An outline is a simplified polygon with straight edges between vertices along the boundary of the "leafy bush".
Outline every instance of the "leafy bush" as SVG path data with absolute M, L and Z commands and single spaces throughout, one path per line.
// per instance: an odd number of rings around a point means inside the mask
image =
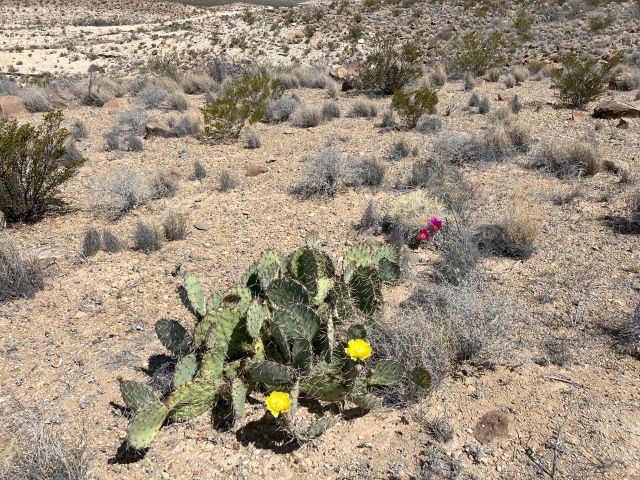
M 379 95 L 390 95 L 401 89 L 410 82 L 420 77 L 422 70 L 419 63 L 421 58 L 420 50 L 414 43 L 407 43 L 399 46 L 392 35 L 378 36 L 374 41 L 372 53 L 365 60 L 363 66 L 363 73 L 360 79 L 363 89 Z
M 43 277 L 37 259 L 24 256 L 13 241 L 9 238 L 5 236 L 0 236 L 0 302 L 17 298 L 30 298 L 39 290 L 44 286 Z
M 596 100 L 602 96 L 607 90 L 607 86 L 613 70 L 619 63 L 621 59 L 621 53 L 619 53 L 600 66 L 598 59 L 594 59 L 582 61 L 575 55 L 566 56 L 562 61 L 562 67 L 559 71 L 554 81 L 560 92 L 559 95 L 561 100 L 570 106 L 581 108 L 588 103 Z
M 420 387 L 422 396 L 431 383 L 429 373 L 420 362 L 405 369 L 403 360 L 383 357 L 371 347 L 368 338 L 376 329 L 372 316 L 380 311 L 383 302 L 382 284 L 396 282 L 400 275 L 400 252 L 386 244 L 374 252 L 368 245 L 355 245 L 345 253 L 339 271 L 328 255 L 316 248 L 310 238 L 306 245 L 287 257 L 274 250 L 262 252 L 257 263 L 250 267 L 237 286 L 207 297 L 198 278 L 192 275 L 186 277 L 182 298 L 196 318 L 196 325 L 191 333 L 175 320 L 162 319 L 155 324 L 159 341 L 178 358 L 169 392 L 155 392 L 142 383 L 123 381 L 120 387 L 125 404 L 134 414 L 127 431 L 127 444 L 134 449 L 148 448 L 167 419 L 186 420 L 197 417 L 213 408 L 214 418 L 228 418 L 231 422 L 243 416 L 248 395 L 255 391 L 265 394 L 265 407 L 282 431 L 300 443 L 318 436 L 342 419 L 340 415 L 328 416 L 301 408 L 305 399 L 336 404 L 348 401 L 366 410 L 380 406 L 397 385 L 414 382 Z
M 238 139 L 241 131 L 247 123 L 252 124 L 262 120 L 265 116 L 269 107 L 269 100 L 274 96 L 279 93 L 281 89 L 277 83 L 265 76 L 245 76 L 227 85 L 222 96 L 206 104 L 202 109 L 204 117 L 204 136 L 212 142 L 221 142 Z
M 422 117 L 427 114 L 434 114 L 436 111 L 436 105 L 438 101 L 437 93 L 432 90 L 425 88 L 408 92 L 403 90 L 396 91 L 393 95 L 392 102 L 392 106 L 398 114 L 405 127 L 410 129 L 415 128 Z
M 18 125 L 16 120 L 0 120 L 0 207 L 9 221 L 23 220 L 30 221 L 44 214 L 50 207 L 63 204 L 58 195 L 60 186 L 73 177 L 86 160 L 80 158 L 66 159 L 67 141 L 71 133 L 60 126 L 64 116 L 59 110 L 44 114 L 42 124 L 36 127 L 29 124 Z
M 500 66 L 507 62 L 509 58 L 509 49 L 506 37 L 501 32 L 494 32 L 486 36 L 482 36 L 477 30 L 473 30 L 462 35 L 456 55 L 457 62 L 463 72 L 476 76 L 482 76 L 488 69 Z

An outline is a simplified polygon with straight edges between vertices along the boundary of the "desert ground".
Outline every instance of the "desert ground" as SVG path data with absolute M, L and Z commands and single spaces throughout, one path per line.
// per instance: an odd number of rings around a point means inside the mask
M 639 479 L 640 471 L 640 192 L 640 5 L 636 2 L 502 3 L 320 1 L 287 7 L 235 4 L 208 7 L 140 0 L 46 2 L 0 0 L 0 96 L 22 99 L 22 107 L 2 112 L 7 118 L 38 125 L 47 109 L 61 109 L 82 167 L 60 189 L 65 205 L 31 221 L 8 221 L 0 236 L 36 262 L 43 285 L 29 294 L 0 296 L 0 479 L 297 479 Z M 379 218 L 362 223 L 375 209 L 382 219 L 394 203 L 418 191 L 430 195 L 465 194 L 463 220 L 447 220 L 442 234 L 419 246 L 402 246 L 403 274 L 399 283 L 384 287 L 385 302 L 377 320 L 392 329 L 411 324 L 426 335 L 423 354 L 438 369 L 434 385 L 417 400 L 385 406 L 340 422 L 317 439 L 298 443 L 270 437 L 274 421 L 265 411 L 262 394 L 251 395 L 244 416 L 228 429 L 215 429 L 207 415 L 164 426 L 147 452 L 126 452 L 127 417 L 119 391 L 119 378 L 160 385 L 164 350 L 153 329 L 157 319 L 174 318 L 191 327 L 194 319 L 180 301 L 178 289 L 188 274 L 197 274 L 208 293 L 231 288 L 266 249 L 290 253 L 314 233 L 320 248 L 336 260 L 358 241 L 377 246 L 394 240 Z M 393 31 L 398 42 L 419 42 L 423 72 L 414 84 L 437 91 L 437 111 L 422 127 L 406 129 L 389 123 L 391 97 L 340 86 L 369 53 L 381 31 Z M 270 118 L 245 127 L 237 142 L 212 142 L 203 135 L 201 108 L 219 96 L 232 77 L 249 71 L 267 71 L 287 86 L 283 96 L 295 105 L 289 119 L 275 120 L 278 99 L 271 99 Z M 620 51 L 621 63 L 603 95 L 579 108 L 563 105 L 551 70 L 569 53 L 588 54 L 605 62 Z M 456 38 L 469 29 L 512 33 L 517 42 L 506 61 L 473 79 L 455 70 Z M 294 193 L 315 172 L 309 167 L 324 156 L 340 156 L 345 167 L 367 158 L 385 176 L 373 185 L 346 183 L 326 196 Z M 458 358 L 439 344 L 450 332 L 436 334 L 423 292 L 436 292 L 449 300 L 458 335 L 478 344 L 470 358 Z M 531 166 L 552 147 L 572 149 L 595 158 L 596 171 L 565 174 Z M 442 280 L 443 265 L 475 254 L 450 248 L 446 235 L 458 226 L 479 256 L 457 281 Z M 158 229 L 172 213 L 185 220 L 182 237 L 143 248 L 136 229 L 142 224 Z M 87 250 L 87 232 L 107 229 L 121 241 L 117 252 Z M 426 161 L 444 164 L 443 177 L 416 186 L 416 165 Z M 594 109 L 604 101 L 617 101 L 631 109 L 623 118 L 594 118 Z M 115 184 L 138 194 L 132 208 L 120 211 Z M 468 161 L 465 140 L 483 149 L 482 159 Z M 490 232 L 518 230 L 505 247 Z M 37 456 L 45 452 L 57 459 L 36 473 Z M 512 26 L 522 11 L 527 11 L 530 28 Z M 342 114 L 314 120 L 329 104 Z M 522 132 L 523 148 L 504 132 Z M 38 441 L 47 447 L 34 454 Z

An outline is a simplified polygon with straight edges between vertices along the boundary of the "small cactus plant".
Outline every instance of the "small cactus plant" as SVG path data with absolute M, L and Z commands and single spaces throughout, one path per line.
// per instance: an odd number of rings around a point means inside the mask
M 178 360 L 174 371 L 171 391 L 162 396 L 138 382 L 121 381 L 121 392 L 125 404 L 134 414 L 127 431 L 127 443 L 135 449 L 148 448 L 164 423 L 193 418 L 214 407 L 222 397 L 231 408 L 234 417 L 243 417 L 246 398 L 255 390 L 267 394 L 267 408 L 292 438 L 302 441 L 317 437 L 340 420 L 340 416 L 318 418 L 304 427 L 296 414 L 299 396 L 326 402 L 350 402 L 366 410 L 380 406 L 383 400 L 373 393 L 373 389 L 394 385 L 406 378 L 427 389 L 430 384 L 430 374 L 422 367 L 407 372 L 401 363 L 385 359 L 372 363 L 368 360 L 372 353 L 365 324 L 350 324 L 354 315 L 365 318 L 377 312 L 382 303 L 382 283 L 396 283 L 400 277 L 400 252 L 393 246 L 385 245 L 375 250 L 364 244 L 352 246 L 344 256 L 339 274 L 330 256 L 316 248 L 311 238 L 305 246 L 286 256 L 274 250 L 263 251 L 256 263 L 250 266 L 239 285 L 207 297 L 200 281 L 193 274 L 186 277 L 183 289 L 183 299 L 197 320 L 195 327 L 191 333 L 175 320 L 160 319 L 155 326 L 158 339 Z

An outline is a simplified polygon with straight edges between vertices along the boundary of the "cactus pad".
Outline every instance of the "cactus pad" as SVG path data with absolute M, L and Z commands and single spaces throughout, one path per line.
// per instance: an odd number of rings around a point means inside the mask
M 294 371 L 289 367 L 275 362 L 267 361 L 255 363 L 249 367 L 249 373 L 253 381 L 270 386 L 275 386 L 288 385 L 292 383 L 294 379 Z
M 120 384 L 120 392 L 127 408 L 128 408 L 134 412 L 138 411 L 148 404 L 157 400 L 157 398 L 153 390 L 149 387 L 141 383 L 132 381 L 122 381 Z
M 293 280 L 287 279 L 273 281 L 267 292 L 267 297 L 274 308 L 283 308 L 292 305 L 309 304 L 309 296 L 302 284 Z
M 206 314 L 205 296 L 203 287 L 199 279 L 196 275 L 190 274 L 185 279 L 185 283 L 184 287 L 186 291 L 188 301 L 191 309 L 197 316 L 202 317 Z
M 178 388 L 167 398 L 166 405 L 170 413 L 171 417 L 177 420 L 182 420 L 194 418 L 208 410 L 214 403 L 219 389 L 217 385 L 209 381 L 202 379 L 197 379 Z
M 139 449 L 143 449 L 149 447 L 158 432 L 167 418 L 168 412 L 168 408 L 161 402 L 156 400 L 139 410 L 129 423 L 127 431 L 127 442 L 132 448 Z
M 402 379 L 405 373 L 403 365 L 398 362 L 391 360 L 381 360 L 374 367 L 369 370 L 367 377 L 367 383 L 370 385 L 391 386 L 399 383 Z
M 335 281 L 330 278 L 325 277 L 318 279 L 316 293 L 313 299 L 313 303 L 317 306 L 321 305 L 325 301 L 329 295 L 335 284 Z
M 343 258 L 343 273 L 345 281 L 349 282 L 355 270 L 360 267 L 369 267 L 372 265 L 373 259 L 372 251 L 370 246 L 365 244 L 358 244 L 351 247 L 345 254 Z
M 221 304 L 221 306 L 225 308 L 232 308 L 237 310 L 243 315 L 245 314 L 252 300 L 252 295 L 250 290 L 245 287 L 233 287 L 224 292 Z
M 197 373 L 198 365 L 196 354 L 190 354 L 180 359 L 176 365 L 173 376 L 173 385 L 175 389 L 191 381 Z
M 181 356 L 189 353 L 191 346 L 191 340 L 189 335 L 185 328 L 178 322 L 174 320 L 162 319 L 156 322 L 155 328 L 158 338 L 165 347 L 173 354 Z
M 236 418 L 240 418 L 244 416 L 244 410 L 246 398 L 248 391 L 248 389 L 241 379 L 237 378 L 233 380 L 231 387 L 231 393 L 233 413 Z
M 259 259 L 257 267 L 257 274 L 263 288 L 267 289 L 273 281 L 279 278 L 286 269 L 286 258 L 279 252 L 274 250 L 270 250 L 262 253 Z
M 251 303 L 247 311 L 246 327 L 249 334 L 254 339 L 259 337 L 264 322 L 269 318 L 270 314 L 268 308 L 260 304 L 258 301 L 254 300 Z
M 432 378 L 430 372 L 426 368 L 422 367 L 415 367 L 410 373 L 410 377 L 416 384 L 422 388 L 427 389 L 431 386 L 432 382 Z
M 377 310 L 382 302 L 381 283 L 377 273 L 372 267 L 359 267 L 354 271 L 349 283 L 349 287 L 353 298 L 358 309 L 367 314 L 371 314 Z

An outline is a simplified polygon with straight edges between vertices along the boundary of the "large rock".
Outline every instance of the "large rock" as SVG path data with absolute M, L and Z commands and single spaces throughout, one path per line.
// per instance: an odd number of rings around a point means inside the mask
M 640 117 L 640 102 L 625 103 L 615 100 L 608 100 L 599 104 L 594 110 L 593 115 L 595 118 L 610 119 L 615 119 L 625 117 L 631 118 L 636 117 Z
M 123 98 L 115 98 L 108 101 L 102 107 L 111 112 L 117 112 L 122 111 L 127 108 L 127 101 Z
M 11 118 L 16 118 L 27 114 L 27 111 L 23 101 L 20 97 L 14 96 L 0 96 L 0 118 L 8 119 Z
M 161 122 L 156 121 L 152 121 L 145 125 L 145 133 L 144 138 L 146 139 L 152 137 L 160 137 L 167 138 L 173 136 L 172 130 L 169 126 Z
M 74 94 L 70 91 L 66 89 L 58 89 L 50 93 L 49 100 L 53 107 L 58 109 L 62 109 L 67 108 L 72 105 L 76 102 L 76 98 Z
M 609 88 L 614 90 L 625 91 L 629 91 L 634 89 L 637 83 L 636 79 L 632 73 L 628 71 L 620 71 L 611 78 L 609 82 Z

